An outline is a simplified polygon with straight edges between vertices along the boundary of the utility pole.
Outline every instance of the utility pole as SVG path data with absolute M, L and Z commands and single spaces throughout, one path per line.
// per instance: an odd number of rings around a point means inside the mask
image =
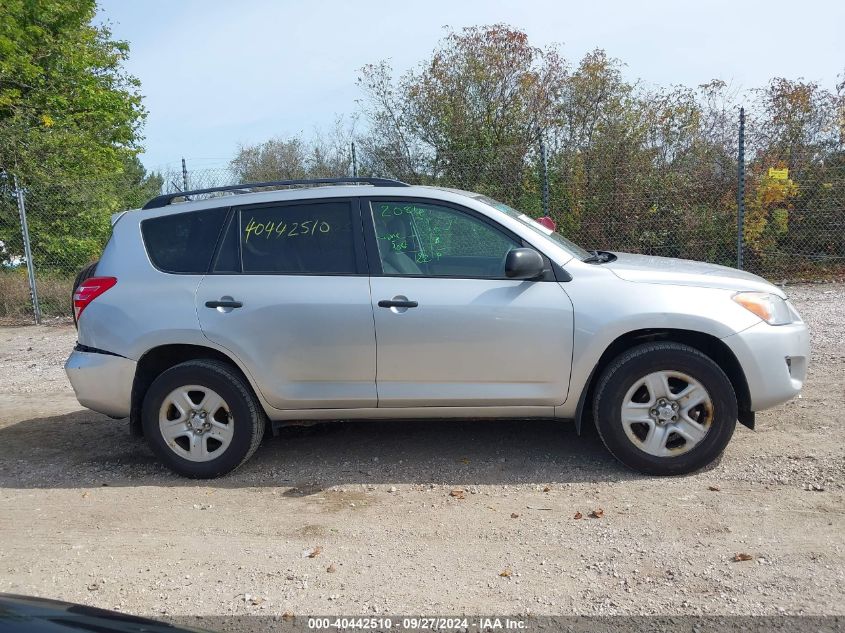
M 353 172 L 353 177 L 357 177 L 357 168 L 356 149 L 355 144 L 353 141 L 351 144 L 352 170 Z
M 182 171 L 183 191 L 188 191 L 188 175 L 186 165 L 186 161 L 183 156 L 181 160 L 182 166 Z

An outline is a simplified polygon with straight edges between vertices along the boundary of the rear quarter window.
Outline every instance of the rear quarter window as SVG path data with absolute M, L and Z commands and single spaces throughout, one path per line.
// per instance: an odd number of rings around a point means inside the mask
M 141 221 L 141 230 L 145 246 L 151 261 L 156 268 L 168 273 L 203 274 L 207 272 L 228 210 L 227 208 L 212 209 L 168 215 Z

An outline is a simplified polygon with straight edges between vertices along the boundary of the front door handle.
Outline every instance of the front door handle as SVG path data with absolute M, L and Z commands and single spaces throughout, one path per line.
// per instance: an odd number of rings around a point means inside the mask
M 205 302 L 205 306 L 209 308 L 240 308 L 243 306 L 242 302 L 234 300 L 217 300 L 215 301 L 209 301 Z
M 410 300 L 397 300 L 381 300 L 378 302 L 378 306 L 384 308 L 414 308 L 418 307 L 418 302 Z

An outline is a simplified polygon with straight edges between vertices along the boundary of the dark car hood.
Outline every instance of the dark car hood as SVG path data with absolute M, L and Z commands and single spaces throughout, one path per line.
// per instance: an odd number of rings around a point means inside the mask
M 0 633 L 78 633 L 87 631 L 101 633 L 198 633 L 199 629 L 177 627 L 163 622 L 83 605 L 41 598 L 9 594 L 0 594 Z

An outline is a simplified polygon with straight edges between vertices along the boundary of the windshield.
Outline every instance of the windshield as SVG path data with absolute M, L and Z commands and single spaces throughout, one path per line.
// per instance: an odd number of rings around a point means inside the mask
M 579 259 L 583 260 L 589 257 L 590 253 L 584 249 L 560 234 L 545 227 L 537 222 L 529 216 L 513 208 L 508 205 L 483 195 L 478 194 L 472 197 L 504 213 L 510 217 L 517 220 L 537 233 L 549 238 L 571 253 Z

